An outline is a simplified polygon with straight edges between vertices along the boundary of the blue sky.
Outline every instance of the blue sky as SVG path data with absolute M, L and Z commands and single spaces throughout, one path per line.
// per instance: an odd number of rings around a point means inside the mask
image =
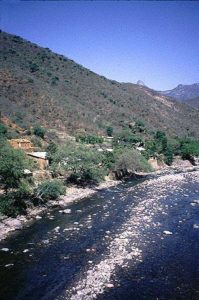
M 0 4 L 0 27 L 5 31 L 19 35 L 42 46 L 47 47 L 58 53 L 63 54 L 95 72 L 106 77 L 123 82 L 136 82 L 140 80 L 144 81 L 148 86 L 157 90 L 164 90 L 172 88 L 180 83 L 189 84 L 199 81 L 199 2 L 195 1 L 190 2 L 172 1 L 109 1 L 30 1 L 2 0 Z

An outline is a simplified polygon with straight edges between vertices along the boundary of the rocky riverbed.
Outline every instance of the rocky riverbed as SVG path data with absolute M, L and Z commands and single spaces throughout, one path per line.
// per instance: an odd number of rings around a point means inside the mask
M 53 200 L 48 201 L 45 205 L 41 205 L 37 207 L 34 207 L 27 209 L 27 215 L 20 215 L 15 218 L 8 217 L 4 216 L 0 216 L 0 241 L 8 237 L 14 231 L 23 229 L 27 224 L 31 224 L 34 220 L 41 219 L 43 214 L 49 209 L 53 207 L 60 207 L 60 209 L 63 209 L 75 201 L 83 199 L 94 194 L 103 189 L 111 187 L 117 185 L 121 181 L 112 180 L 108 180 L 102 183 L 98 186 L 94 187 L 87 187 L 83 188 L 75 186 L 68 187 L 65 195 L 63 195 L 58 199 L 53 201 Z
M 0 298 L 5 299 L 46 299 L 50 300 L 71 299 L 76 300 L 99 299 L 103 300 L 118 299 L 124 300 L 137 299 L 198 299 L 199 273 L 198 255 L 199 247 L 199 171 L 189 173 L 185 172 L 178 174 L 167 174 L 135 183 L 123 183 L 96 193 L 82 201 L 73 203 L 67 207 L 68 212 L 62 214 L 62 210 L 51 210 L 27 228 L 0 244 L 0 275 L 1 279 Z

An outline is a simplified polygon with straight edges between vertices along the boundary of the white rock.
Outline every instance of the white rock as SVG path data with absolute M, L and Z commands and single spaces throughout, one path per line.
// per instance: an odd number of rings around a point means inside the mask
M 199 224 L 194 224 L 193 227 L 195 229 L 199 229 Z
M 193 203 L 199 204 L 199 200 L 194 200 Z
M 38 215 L 35 217 L 35 218 L 39 220 L 40 219 L 42 219 L 42 217 Z
M 58 226 L 54 228 L 54 231 L 58 232 L 60 229 L 60 227 Z
M 167 235 L 171 235 L 174 234 L 170 231 L 165 230 L 165 231 L 162 232 Z
M 62 213 L 66 214 L 70 214 L 71 213 L 71 209 L 66 209 L 62 211 L 64 212 Z
M 112 288 L 115 286 L 113 284 L 109 283 L 105 285 L 107 286 L 105 287 Z
M 9 248 L 1 248 L 1 251 L 8 252 L 9 250 Z
M 14 265 L 13 263 L 12 263 L 10 264 L 6 264 L 5 267 L 15 266 Z
M 25 249 L 24 248 L 23 253 L 25 253 L 29 252 L 29 249 Z

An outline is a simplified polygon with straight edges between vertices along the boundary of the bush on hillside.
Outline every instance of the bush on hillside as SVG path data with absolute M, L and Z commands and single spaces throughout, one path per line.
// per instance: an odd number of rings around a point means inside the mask
M 25 214 L 26 212 L 26 204 L 24 200 L 15 193 L 17 192 L 10 192 L 7 194 L 1 195 L 0 198 L 0 214 L 5 215 L 11 217 L 15 217 L 20 214 Z
M 24 176 L 24 169 L 29 168 L 29 162 L 26 157 L 25 153 L 21 150 L 14 149 L 5 141 L 1 140 L 0 143 L 0 179 L 1 183 L 5 185 L 5 189 L 7 190 L 11 188 L 18 188 Z
M 101 136 L 93 135 L 79 135 L 76 137 L 76 141 L 79 142 L 85 143 L 88 144 L 99 144 L 103 143 L 103 138 Z
M 43 139 L 44 139 L 45 132 L 46 132 L 45 128 L 42 127 L 38 125 L 39 126 L 35 126 L 33 129 L 33 133 L 37 136 Z
M 104 155 L 84 145 L 78 145 L 69 141 L 68 143 L 64 145 L 59 147 L 57 152 L 52 156 L 52 160 L 51 169 L 55 174 L 59 173 L 66 176 L 71 181 L 82 184 L 82 183 L 91 182 L 96 183 L 102 180 L 106 173 L 103 163 Z
M 192 159 L 193 156 L 199 156 L 199 142 L 195 140 L 191 139 L 186 139 L 188 140 L 185 140 L 181 142 L 181 146 L 180 150 L 182 158 L 185 159 Z
M 36 188 L 35 192 L 35 196 L 42 199 L 47 200 L 54 200 L 58 198 L 59 196 L 64 194 L 66 189 L 62 182 L 58 180 L 50 180 L 42 183 Z
M 151 168 L 144 156 L 141 155 L 137 150 L 128 148 L 124 148 L 126 149 L 121 149 L 116 152 L 115 155 L 115 167 L 114 165 L 115 170 L 123 169 L 124 170 L 129 170 L 132 172 L 147 172 L 151 171 Z
M 106 130 L 107 135 L 110 137 L 112 137 L 113 133 L 113 128 L 110 126 L 108 126 Z
M 5 125 L 0 123 L 0 136 L 6 136 L 7 133 L 7 129 Z

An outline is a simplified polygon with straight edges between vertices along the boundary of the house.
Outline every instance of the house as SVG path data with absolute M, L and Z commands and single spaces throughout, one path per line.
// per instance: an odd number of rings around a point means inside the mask
M 21 149 L 25 151 L 26 152 L 31 152 L 35 151 L 35 148 L 33 144 L 28 139 L 24 139 L 20 138 L 21 139 L 14 139 L 8 140 L 9 144 L 14 148 L 17 149 Z
M 39 169 L 43 170 L 47 168 L 49 166 L 49 162 L 47 158 L 47 152 L 31 152 L 26 154 L 35 161 L 38 165 Z

